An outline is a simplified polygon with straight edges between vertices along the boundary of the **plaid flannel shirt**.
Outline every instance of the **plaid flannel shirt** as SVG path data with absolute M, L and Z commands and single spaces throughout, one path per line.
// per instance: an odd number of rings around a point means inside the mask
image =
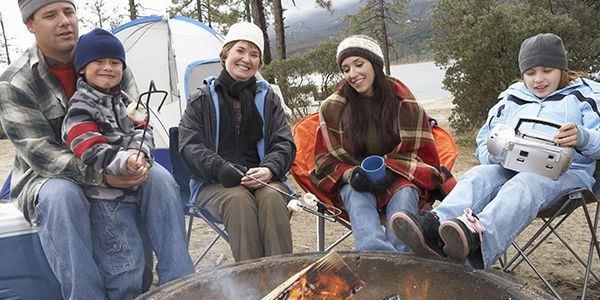
M 37 196 L 42 185 L 50 178 L 65 178 L 82 185 L 102 185 L 102 174 L 85 165 L 69 148 L 61 139 L 61 126 L 69 99 L 48 66 L 40 49 L 34 44 L 6 69 L 0 77 L 0 120 L 6 134 L 15 148 L 15 157 L 12 176 L 10 197 L 12 202 L 21 210 L 29 221 L 34 219 Z M 121 84 L 124 90 L 136 100 L 139 95 L 131 72 L 126 68 Z

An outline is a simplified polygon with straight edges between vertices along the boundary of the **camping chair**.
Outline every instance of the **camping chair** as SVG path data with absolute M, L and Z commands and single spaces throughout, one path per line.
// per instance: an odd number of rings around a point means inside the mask
M 328 251 L 340 243 L 352 234 L 349 217 L 345 211 L 339 213 L 332 211 L 329 207 L 334 206 L 333 201 L 334 195 L 325 193 L 317 188 L 310 180 L 309 173 L 315 168 L 314 155 L 314 145 L 316 133 L 318 128 L 319 116 L 318 111 L 300 120 L 294 127 L 292 132 L 297 149 L 295 160 L 290 170 L 291 174 L 302 189 L 315 195 L 315 196 L 324 203 L 317 203 L 317 208 L 320 213 L 331 216 L 335 221 L 350 230 L 325 249 L 325 219 L 321 217 L 317 217 L 317 251 Z M 445 175 L 447 179 L 451 177 L 450 171 L 458 154 L 458 149 L 449 133 L 439 126 L 435 120 L 430 118 L 430 122 L 438 151 L 440 157 L 440 161 L 446 170 Z M 447 193 L 456 184 L 456 180 L 452 177 L 443 188 Z M 439 200 L 444 196 L 443 192 Z
M 189 189 L 190 174 L 189 170 L 184 166 L 179 156 L 179 150 L 178 127 L 171 127 L 169 130 L 169 154 L 173 170 L 172 171 L 174 178 L 180 187 L 180 195 L 182 202 L 184 205 L 184 214 L 189 216 L 187 235 L 188 246 L 190 241 L 194 217 L 200 218 L 216 232 L 217 234 L 194 263 L 194 267 L 202 260 L 218 240 L 219 238 L 223 238 L 229 244 L 229 239 L 227 233 L 219 225 L 221 222 L 211 215 L 209 211 L 203 207 L 195 204 L 195 199 L 190 199 L 190 187 Z
M 582 292 L 582 299 L 585 299 L 589 277 L 590 274 L 600 282 L 600 277 L 591 269 L 594 247 L 600 259 L 600 249 L 597 238 L 597 231 L 600 209 L 600 202 L 597 201 L 600 197 L 600 161 L 597 161 L 594 176 L 596 182 L 592 189 L 582 188 L 575 189 L 564 196 L 553 206 L 545 210 L 538 213 L 537 218 L 543 221 L 543 224 L 523 246 L 519 246 L 516 242 L 511 243 L 517 252 L 509 261 L 506 252 L 500 262 L 503 271 L 510 273 L 523 261 L 527 263 L 548 288 L 558 299 L 562 299 L 552 286 L 536 267 L 530 259 L 530 255 L 553 233 L 583 266 L 585 270 L 584 286 Z M 578 207 L 582 207 L 590 233 L 590 244 L 587 261 L 583 260 L 561 235 L 557 230 Z M 596 210 L 593 222 L 587 207 L 590 203 L 596 203 Z

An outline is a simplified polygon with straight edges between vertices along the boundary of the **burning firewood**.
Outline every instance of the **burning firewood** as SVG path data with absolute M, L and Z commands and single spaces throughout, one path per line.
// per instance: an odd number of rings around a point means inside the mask
M 321 259 L 305 268 L 292 276 L 268 294 L 261 300 L 274 300 L 301 299 L 305 300 L 320 299 L 351 299 L 355 293 L 363 287 L 363 283 L 335 251 L 331 251 Z

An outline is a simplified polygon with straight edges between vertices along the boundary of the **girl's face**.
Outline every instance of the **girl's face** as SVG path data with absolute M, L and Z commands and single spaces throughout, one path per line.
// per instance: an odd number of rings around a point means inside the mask
M 375 74 L 373 67 L 370 61 L 360 56 L 351 56 L 346 58 L 342 61 L 341 68 L 346 81 L 360 94 L 366 96 L 373 96 L 374 94 L 373 85 Z
M 561 70 L 559 69 L 539 66 L 526 70 L 523 76 L 525 84 L 530 92 L 539 98 L 543 98 L 547 96 L 557 90 L 560 82 L 561 76 Z
M 231 77 L 237 81 L 246 81 L 256 74 L 260 64 L 260 50 L 253 44 L 246 41 L 238 41 L 229 51 L 225 63 L 225 67 Z
M 92 61 L 82 68 L 79 73 L 85 76 L 86 82 L 90 85 L 99 90 L 106 93 L 109 93 L 111 88 L 117 85 L 121 80 L 123 68 L 123 64 L 120 59 L 112 58 L 100 58 Z

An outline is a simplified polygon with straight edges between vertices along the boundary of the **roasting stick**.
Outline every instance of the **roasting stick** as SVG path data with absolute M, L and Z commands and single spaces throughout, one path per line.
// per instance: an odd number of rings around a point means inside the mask
M 265 182 L 243 172 L 234 166 L 230 164 L 231 167 L 242 176 L 246 176 L 280 193 L 289 197 L 293 198 L 293 200 L 290 200 L 288 204 L 288 209 L 297 212 L 304 210 L 310 213 L 328 220 L 332 222 L 337 222 L 334 218 L 321 213 L 301 204 L 301 203 L 298 199 L 301 195 L 293 195 Z M 338 208 L 332 207 L 322 202 L 312 195 L 314 194 L 308 193 L 314 197 L 307 197 L 315 201 L 315 206 L 317 202 L 318 202 L 338 211 L 340 212 L 335 215 L 337 216 L 342 212 Z M 306 194 L 304 199 L 307 199 Z

